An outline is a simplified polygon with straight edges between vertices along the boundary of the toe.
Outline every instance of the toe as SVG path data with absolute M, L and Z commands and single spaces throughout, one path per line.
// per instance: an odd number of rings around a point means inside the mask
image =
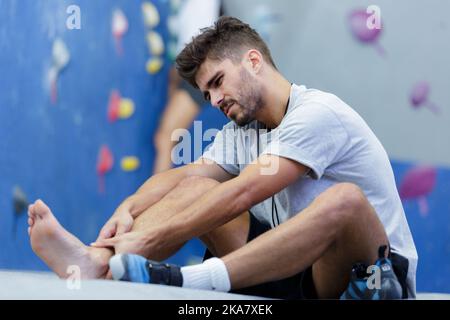
M 43 218 L 50 213 L 50 210 L 46 204 L 40 199 L 38 199 L 35 203 L 34 211 L 38 217 Z
M 29 227 L 28 228 L 28 235 L 31 236 L 31 229 L 33 228 Z
M 30 217 L 29 219 L 28 217 L 28 224 L 30 227 L 33 226 L 34 222 L 34 219 Z
M 33 217 L 35 216 L 34 209 L 34 204 L 30 204 L 28 207 L 28 215 L 29 217 Z

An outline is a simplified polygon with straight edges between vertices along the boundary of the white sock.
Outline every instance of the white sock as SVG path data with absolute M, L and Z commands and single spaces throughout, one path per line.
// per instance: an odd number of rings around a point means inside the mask
M 220 258 L 210 258 L 201 264 L 190 266 L 182 267 L 181 271 L 183 278 L 183 287 L 227 292 L 231 289 L 231 284 L 225 264 Z

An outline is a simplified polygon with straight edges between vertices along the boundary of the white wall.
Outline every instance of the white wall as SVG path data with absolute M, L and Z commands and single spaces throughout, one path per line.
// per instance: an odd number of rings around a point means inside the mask
M 251 23 L 257 21 L 256 14 L 264 6 L 281 15 L 283 20 L 272 24 L 269 41 L 275 61 L 282 72 L 290 81 L 334 93 L 348 103 L 361 114 L 377 135 L 393 160 L 407 161 L 450 166 L 450 1 L 444 0 L 395 0 L 362 1 L 354 0 L 290 0 L 267 1 L 263 0 L 225 0 L 225 12 Z M 347 15 L 353 8 L 365 8 L 369 5 L 380 6 L 383 26 L 380 42 L 387 52 L 387 57 L 381 57 L 373 47 L 362 45 L 353 38 L 347 22 Z M 424 108 L 416 110 L 410 106 L 409 95 L 413 85 L 423 79 L 431 84 L 430 100 L 442 107 L 442 114 L 436 115 Z

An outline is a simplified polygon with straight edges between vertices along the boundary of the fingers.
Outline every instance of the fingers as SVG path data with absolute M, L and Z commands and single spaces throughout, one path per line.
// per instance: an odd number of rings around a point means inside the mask
M 117 224 L 114 221 L 111 225 L 111 223 L 107 223 L 101 230 L 97 239 L 96 242 L 100 240 L 107 239 L 108 239 L 116 235 Z
M 131 228 L 131 224 L 130 226 L 122 224 L 119 224 L 117 227 L 116 234 L 115 234 L 116 236 L 121 235 L 128 232 L 128 230 L 129 232 Z
M 114 246 L 118 240 L 118 237 L 114 237 L 116 238 L 102 239 L 98 240 L 95 242 L 91 243 L 92 248 L 93 247 L 102 248 L 109 248 L 114 247 Z

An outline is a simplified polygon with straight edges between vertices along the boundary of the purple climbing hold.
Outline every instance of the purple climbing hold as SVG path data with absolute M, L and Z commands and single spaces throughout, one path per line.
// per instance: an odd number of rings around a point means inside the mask
M 428 203 L 425 197 L 432 192 L 436 184 L 436 180 L 437 172 L 436 168 L 428 166 L 417 166 L 407 171 L 401 183 L 399 193 L 402 200 L 417 200 L 419 203 L 420 214 L 423 216 L 427 216 L 429 210 L 428 207 Z
M 353 35 L 359 42 L 367 44 L 373 45 L 377 51 L 382 57 L 386 55 L 384 48 L 378 42 L 382 29 L 381 25 L 378 27 L 374 26 L 369 28 L 368 24 L 374 15 L 367 13 L 365 9 L 356 9 L 351 12 L 348 16 L 348 21 Z
M 438 114 L 440 113 L 440 108 L 433 103 L 428 100 L 428 99 L 430 92 L 430 86 L 428 82 L 424 81 L 420 81 L 414 85 L 410 95 L 410 100 L 411 106 L 416 109 L 417 109 L 421 107 L 425 107 L 431 110 L 433 113 Z

